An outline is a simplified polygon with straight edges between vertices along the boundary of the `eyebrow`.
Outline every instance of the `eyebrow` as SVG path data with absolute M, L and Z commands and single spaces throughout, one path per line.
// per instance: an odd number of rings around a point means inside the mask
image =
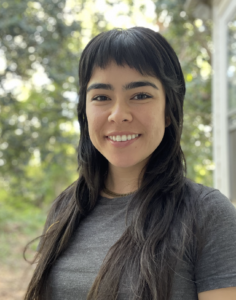
M 140 87 L 149 86 L 154 87 L 152 88 L 158 89 L 158 88 L 154 83 L 147 81 L 139 81 L 135 82 L 131 82 L 123 86 L 124 91 L 125 90 L 128 90 Z M 87 94 L 90 90 L 95 89 L 101 89 L 110 90 L 114 90 L 114 88 L 111 84 L 95 83 L 91 85 L 87 88 Z

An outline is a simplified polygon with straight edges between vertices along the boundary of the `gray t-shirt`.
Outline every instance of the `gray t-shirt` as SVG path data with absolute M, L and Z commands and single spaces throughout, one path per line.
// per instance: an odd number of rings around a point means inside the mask
M 236 209 L 230 201 L 218 191 L 194 183 L 190 183 L 192 193 L 197 193 L 201 190 L 200 195 L 197 200 L 201 206 L 201 215 L 199 220 L 199 224 L 206 224 L 206 236 L 205 243 L 200 256 L 195 265 L 193 264 L 194 258 L 186 260 L 179 261 L 176 268 L 174 278 L 172 300 L 197 300 L 200 292 L 216 289 L 236 286 Z M 109 249 L 121 236 L 125 228 L 125 216 L 127 203 L 129 196 L 125 197 L 111 199 L 100 197 L 95 208 L 81 223 L 74 235 L 67 250 L 59 258 L 53 267 L 50 274 L 48 284 L 49 300 L 86 300 L 87 293 L 91 287 L 96 276 Z M 121 290 L 118 300 L 129 300 L 129 292 L 126 290 Z

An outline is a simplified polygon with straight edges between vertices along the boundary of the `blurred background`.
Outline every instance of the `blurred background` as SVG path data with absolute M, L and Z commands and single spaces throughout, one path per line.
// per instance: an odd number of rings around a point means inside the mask
M 0 239 L 0 296 L 1 300 L 22 299 L 34 267 L 26 263 L 22 257 L 23 249 L 27 242 L 40 235 L 50 204 L 58 194 L 78 177 L 77 170 L 76 149 L 80 134 L 76 117 L 77 91 L 78 84 L 77 70 L 81 52 L 91 38 L 101 32 L 115 27 L 126 28 L 137 26 L 145 26 L 160 32 L 165 36 L 177 53 L 185 76 L 187 91 L 184 107 L 184 129 L 182 139 L 182 147 L 186 157 L 188 170 L 187 176 L 196 182 L 211 186 L 222 186 L 221 178 L 226 180 L 222 188 L 233 199 L 236 169 L 234 159 L 236 148 L 235 112 L 236 106 L 235 95 L 236 46 L 235 39 L 236 25 L 235 0 L 211 1 L 173 0 L 47 0 L 34 1 L 20 0 L 1 0 L 0 5 Z M 212 82 L 212 58 L 217 40 L 220 48 L 224 43 L 224 53 L 217 50 L 219 60 L 215 59 L 216 73 L 224 80 Z M 222 28 L 218 15 L 223 16 L 231 4 L 229 16 L 222 34 L 232 38 L 219 41 L 219 32 L 215 33 L 214 28 Z M 26 257 L 31 260 L 38 242 L 32 244 Z M 221 60 L 226 69 L 217 73 L 218 63 L 220 68 Z M 213 138 L 217 140 L 217 147 L 213 149 Z M 217 171 L 213 181 L 213 171 L 217 165 Z M 220 89 L 223 83 L 225 97 Z M 213 125 L 218 128 L 213 135 Z M 229 154 L 233 159 L 229 164 Z M 227 126 L 229 120 L 232 127 Z

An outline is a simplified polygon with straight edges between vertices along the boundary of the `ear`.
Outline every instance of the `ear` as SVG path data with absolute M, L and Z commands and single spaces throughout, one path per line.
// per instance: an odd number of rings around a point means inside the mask
M 165 119 L 165 127 L 168 127 L 171 123 L 170 117 L 168 116 L 166 116 Z

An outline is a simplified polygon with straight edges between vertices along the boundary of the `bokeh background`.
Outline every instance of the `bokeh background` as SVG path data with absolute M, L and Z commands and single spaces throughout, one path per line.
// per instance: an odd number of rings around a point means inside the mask
M 76 117 L 77 91 L 78 83 L 77 70 L 81 52 L 88 41 L 100 32 L 116 27 L 125 28 L 136 26 L 145 26 L 161 32 L 165 36 L 177 53 L 185 75 L 187 91 L 184 107 L 185 112 L 182 145 L 187 161 L 188 177 L 197 182 L 212 186 L 212 172 L 214 168 L 212 156 L 211 83 L 212 23 L 210 19 L 202 20 L 195 17 L 191 10 L 186 11 L 186 0 L 127 0 L 123 1 L 113 0 L 42 0 L 38 1 L 16 0 L 1 0 L 0 5 L 0 239 L 0 300 L 22 299 L 33 269 L 22 257 L 23 249 L 27 242 L 40 235 L 50 204 L 59 193 L 78 177 L 76 155 L 76 149 L 79 139 L 79 127 Z M 32 259 L 38 242 L 31 245 L 27 255 L 27 259 Z

